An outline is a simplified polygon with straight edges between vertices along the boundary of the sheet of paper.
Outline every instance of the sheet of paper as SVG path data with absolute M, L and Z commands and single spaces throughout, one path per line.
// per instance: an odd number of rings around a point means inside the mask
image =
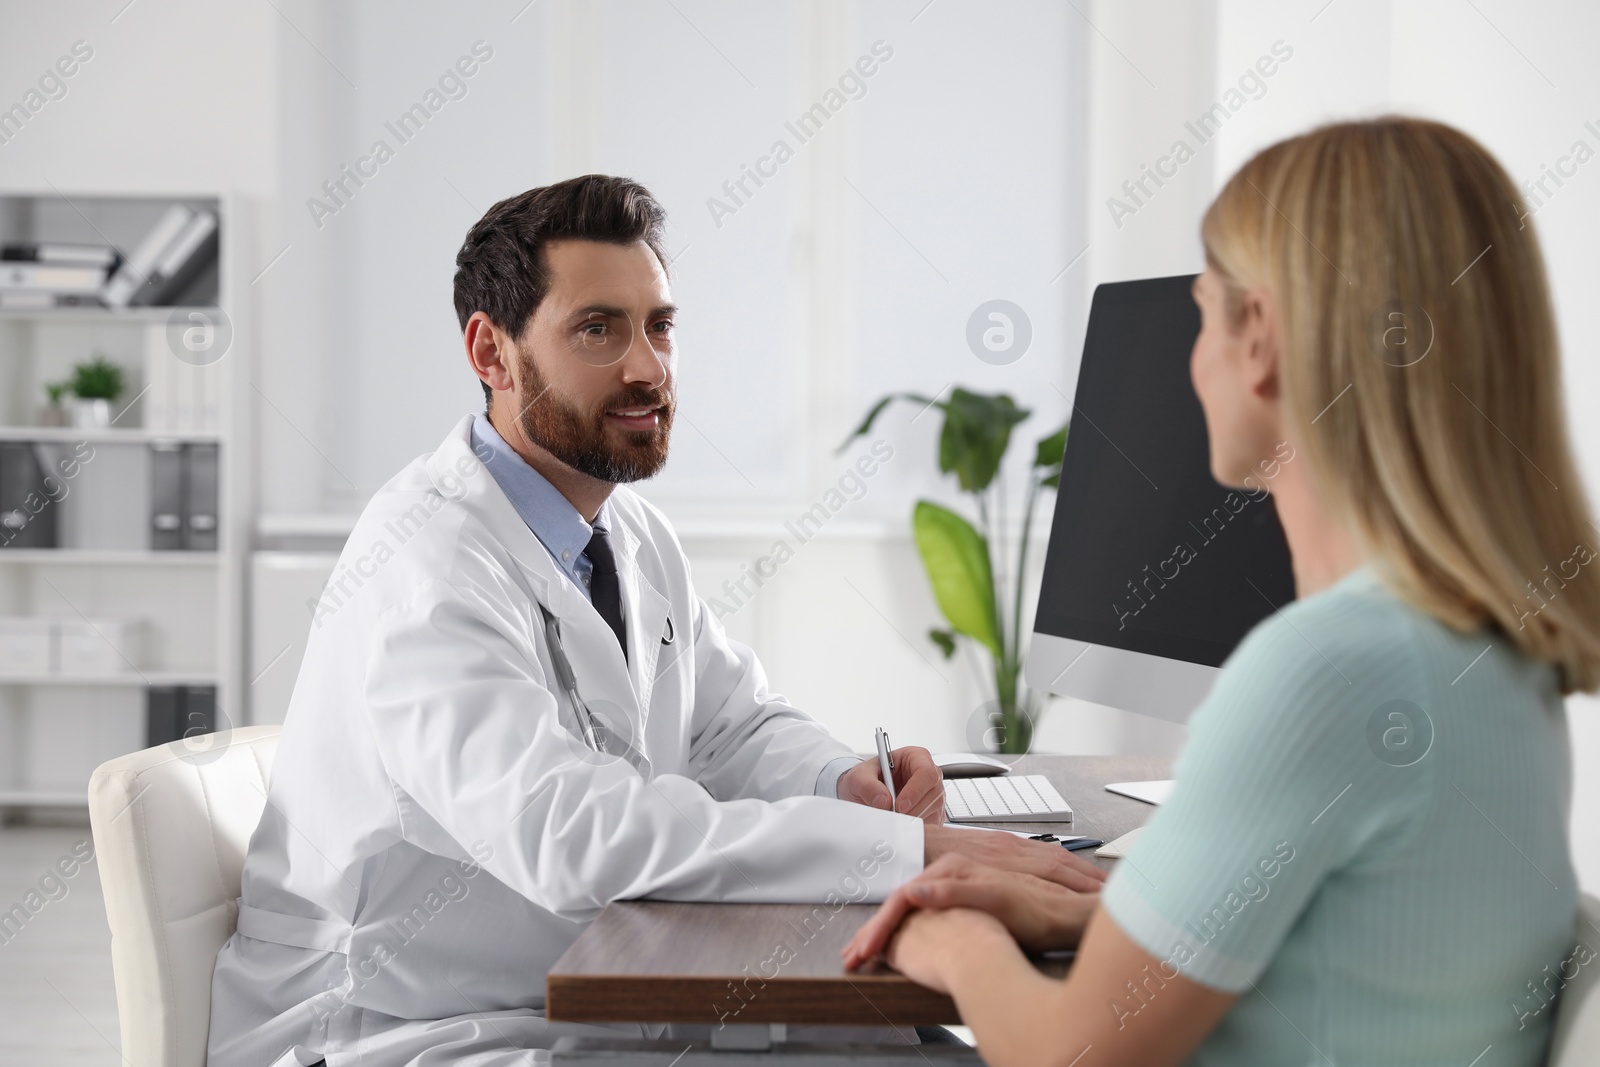
M 1171 780 L 1154 780 L 1152 781 L 1114 783 L 1106 785 L 1106 790 L 1154 805 L 1164 804 L 1175 783 Z
M 999 827 L 993 827 L 951 822 L 947 822 L 943 825 L 949 828 L 1009 833 L 1022 838 L 1031 838 L 1039 835 L 1040 831 L 1018 830 L 1012 830 Z M 1068 835 L 1054 834 L 1058 841 L 1073 841 L 1083 839 L 1089 835 Z
M 1120 859 L 1124 857 L 1127 851 L 1142 832 L 1143 827 L 1139 827 L 1095 850 L 1096 855 L 1100 857 Z

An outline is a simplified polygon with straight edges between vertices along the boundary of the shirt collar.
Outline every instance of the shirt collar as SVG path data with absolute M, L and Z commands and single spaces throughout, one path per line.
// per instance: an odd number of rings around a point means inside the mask
M 608 516 L 609 501 L 603 504 L 592 527 L 554 486 L 512 449 L 495 429 L 483 413 L 474 417 L 471 432 L 472 451 L 483 462 L 518 514 L 560 567 L 576 582 L 579 562 L 596 528 L 615 530 Z

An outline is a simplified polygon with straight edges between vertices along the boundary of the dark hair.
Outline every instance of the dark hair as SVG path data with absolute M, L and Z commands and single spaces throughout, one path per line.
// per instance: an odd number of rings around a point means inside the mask
M 493 325 L 518 338 L 550 287 L 543 247 L 550 240 L 580 239 L 622 244 L 643 240 L 665 268 L 667 260 L 663 246 L 666 211 L 644 186 L 628 178 L 591 174 L 527 191 L 494 204 L 470 230 L 455 260 L 454 303 L 462 330 L 475 312 L 483 310 Z M 492 389 L 484 382 L 486 403 L 492 399 Z

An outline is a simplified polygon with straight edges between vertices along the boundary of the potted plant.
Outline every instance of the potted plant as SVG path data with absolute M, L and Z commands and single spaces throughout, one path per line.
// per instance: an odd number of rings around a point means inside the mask
M 928 635 L 948 659 L 954 655 L 959 635 L 987 654 L 993 699 L 979 713 L 985 742 L 1001 753 L 1027 753 L 1041 707 L 1040 696 L 1026 686 L 1021 673 L 1024 660 L 1023 597 L 1032 519 L 1041 495 L 1058 488 L 1068 424 L 1035 443 L 1014 561 L 1005 558 L 1005 484 L 999 474 L 1015 427 L 1032 415 L 1006 394 L 980 394 L 956 387 L 947 400 L 938 401 L 908 392 L 881 397 L 841 448 L 868 432 L 881 411 L 896 400 L 909 400 L 943 412 L 938 455 L 940 471 L 956 476 L 960 490 L 973 498 L 979 525 L 955 511 L 926 499 L 915 503 L 912 518 L 915 540 L 937 602 L 949 629 L 931 629 Z
M 92 360 L 74 365 L 69 382 L 74 397 L 73 408 L 73 425 L 79 427 L 105 427 L 111 424 L 111 402 L 121 395 L 124 387 L 124 373 L 121 367 L 107 358 L 103 353 L 96 352 Z
M 63 380 L 43 384 L 49 403 L 39 411 L 39 422 L 40 426 L 59 427 L 66 425 L 66 414 L 63 404 L 63 398 L 70 388 L 70 381 Z

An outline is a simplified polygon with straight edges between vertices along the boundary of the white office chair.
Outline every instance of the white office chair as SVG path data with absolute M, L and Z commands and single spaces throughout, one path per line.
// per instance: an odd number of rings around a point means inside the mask
M 162 746 L 123 756 L 99 766 L 89 784 L 90 819 L 112 939 L 112 956 L 124 1062 L 131 1067 L 205 1067 L 212 977 L 218 951 L 235 930 L 242 863 L 262 812 L 280 728 L 259 726 L 217 733 L 205 751 L 190 755 L 179 745 Z
M 1600 1062 L 1600 957 L 1582 966 L 1561 992 L 1558 1003 L 1555 1028 L 1546 1067 L 1593 1067 Z M 1600 953 L 1600 898 L 1586 894 L 1580 894 L 1575 938 L 1594 953 Z

